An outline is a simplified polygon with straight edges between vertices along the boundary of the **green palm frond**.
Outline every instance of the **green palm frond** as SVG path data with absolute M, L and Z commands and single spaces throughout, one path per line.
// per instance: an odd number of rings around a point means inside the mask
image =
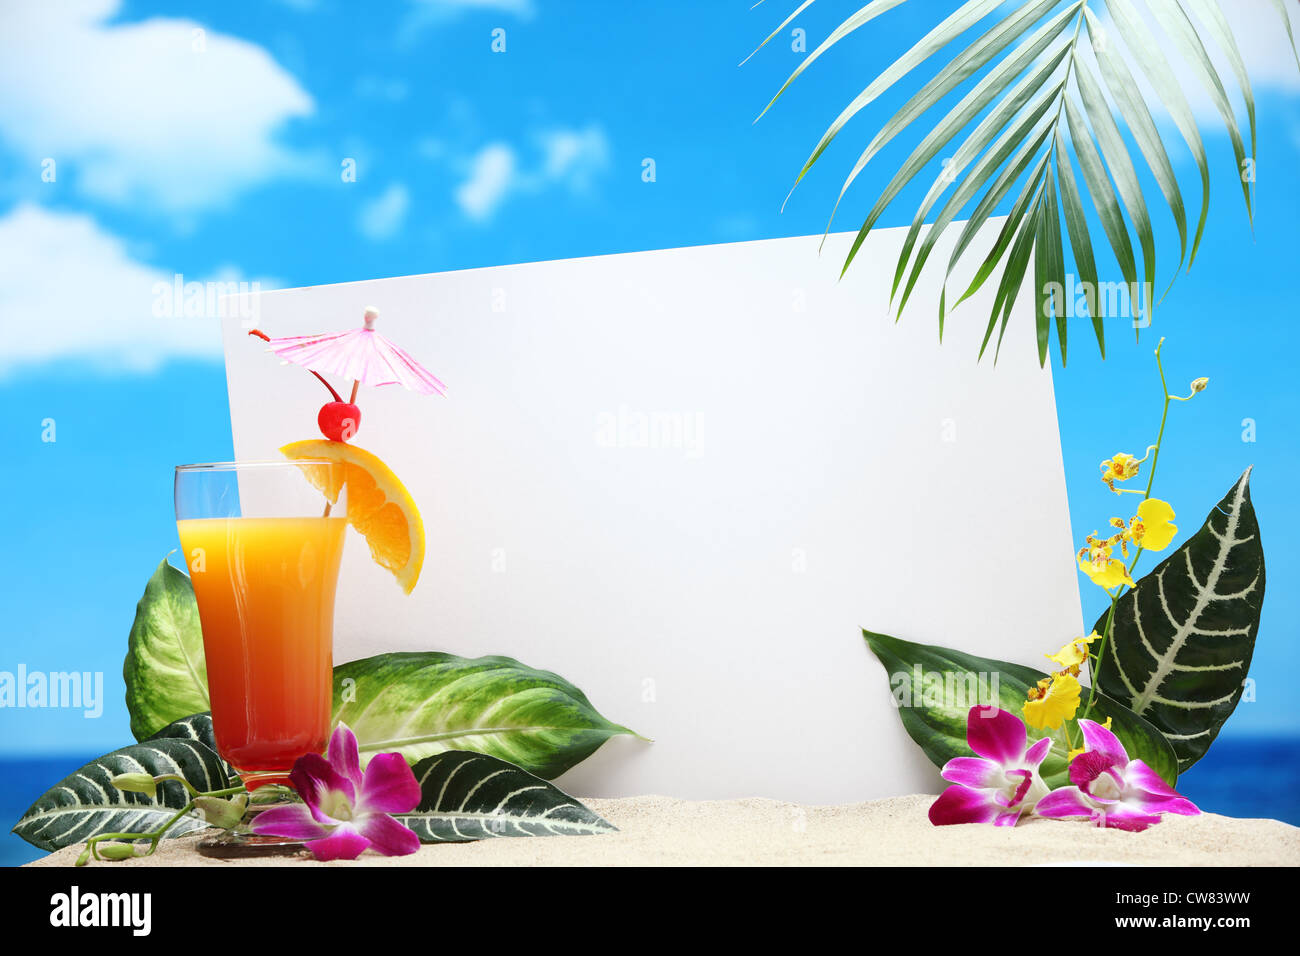
M 1088 218 L 1094 214 L 1121 271 L 1136 315 L 1149 319 L 1155 304 L 1156 240 L 1150 203 L 1161 201 L 1171 214 L 1179 236 L 1179 262 L 1169 280 L 1195 261 L 1205 231 L 1211 177 L 1202 132 L 1164 50 L 1172 50 L 1210 96 L 1230 139 L 1247 214 L 1253 224 L 1252 170 L 1256 153 L 1256 107 L 1248 70 L 1218 0 L 1145 0 L 1146 16 L 1132 0 L 1024 0 L 1007 13 L 1005 0 L 966 0 L 877 76 L 833 120 L 794 179 L 796 187 L 847 125 L 885 92 L 947 50 L 946 60 L 870 139 L 844 181 L 826 227 L 827 234 L 850 186 L 883 148 L 951 94 L 963 94 L 945 115 L 935 120 L 868 211 L 843 264 L 847 272 L 867 235 L 902 191 L 941 155 L 945 165 L 915 212 L 896 267 L 891 297 L 900 317 L 939 238 L 967 209 L 967 220 L 947 264 L 938 317 L 941 338 L 949 305 L 948 283 L 975 235 L 1004 200 L 1015 197 L 993 247 L 951 309 L 976 292 L 1002 268 L 980 356 L 997 334 L 998 346 L 1031 260 L 1033 264 L 1039 364 L 1046 363 L 1053 325 L 1064 364 L 1070 307 L 1064 300 L 1068 256 L 1087 300 L 1086 311 L 1104 358 L 1104 309 Z M 906 0 L 873 0 L 852 13 L 803 59 L 759 116 L 766 114 L 799 76 L 830 49 Z M 1154 110 L 1170 118 L 1199 168 L 1200 213 L 1192 231 L 1183 192 Z M 1247 113 L 1248 144 L 1211 51 L 1228 64 Z M 761 45 L 777 36 L 815 1 L 804 0 Z M 1273 1 L 1294 50 L 1292 27 L 1284 0 Z M 1159 103 L 1148 103 L 1139 91 L 1138 73 L 1147 80 Z M 1157 188 L 1145 191 L 1140 179 L 1148 173 Z M 974 30 L 976 38 L 961 48 L 957 41 Z

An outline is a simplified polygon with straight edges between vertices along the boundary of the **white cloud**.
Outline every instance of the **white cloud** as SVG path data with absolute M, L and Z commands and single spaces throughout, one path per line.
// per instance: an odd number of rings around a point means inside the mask
M 65 359 L 80 359 L 114 372 L 147 372 L 172 358 L 221 359 L 220 313 L 211 307 L 223 283 L 237 284 L 241 278 L 229 265 L 206 277 L 184 276 L 181 297 L 175 297 L 176 276 L 133 258 L 122 239 L 106 232 L 89 216 L 51 211 L 26 203 L 0 217 L 0 323 L 5 341 L 0 353 L 0 379 L 23 366 Z
M 390 238 L 400 231 L 409 208 L 410 195 L 406 186 L 397 182 L 391 185 L 377 198 L 364 205 L 359 216 L 358 227 L 363 235 L 372 240 L 378 241 Z
M 590 187 L 593 176 L 605 168 L 608 163 L 608 142 L 602 130 L 595 125 L 582 130 L 554 130 L 542 133 L 539 138 L 544 155 L 542 175 L 547 181 L 564 183 L 574 190 L 584 190 Z
M 6 3 L 0 6 L 0 138 L 30 161 L 50 157 L 74 172 L 78 188 L 97 200 L 122 204 L 154 203 L 170 213 L 219 205 L 248 187 L 294 170 L 301 161 L 276 139 L 288 121 L 314 112 L 312 97 L 261 46 L 205 28 L 191 20 L 155 18 L 133 23 L 110 23 L 120 9 L 120 0 L 69 0 L 57 3 Z
M 1269 0 L 1233 0 L 1221 5 L 1232 29 L 1253 84 L 1263 88 L 1290 91 L 1300 90 L 1300 70 L 1276 6 Z M 1300 27 L 1300 12 L 1292 2 L 1290 16 L 1293 29 Z
M 471 161 L 469 177 L 456 189 L 455 200 L 469 218 L 480 221 L 490 218 L 500 204 L 511 191 L 519 185 L 516 176 L 516 160 L 514 150 L 504 143 L 493 143 L 480 150 Z
M 470 159 L 468 176 L 455 192 L 455 200 L 466 215 L 477 222 L 489 219 L 506 200 L 513 195 L 536 194 L 557 186 L 578 194 L 589 191 L 596 176 L 609 165 L 609 142 L 600 127 L 592 125 L 582 129 L 550 129 L 534 136 L 540 157 L 535 166 L 526 166 L 520 161 L 517 151 L 509 143 L 495 142 L 484 147 Z
M 414 0 L 416 6 L 433 17 L 445 18 L 476 11 L 491 11 L 511 14 L 523 18 L 529 18 L 535 15 L 536 9 L 532 0 Z
M 391 103 L 398 103 L 404 101 L 409 95 L 409 85 L 403 80 L 395 78 L 372 75 L 362 75 L 354 85 L 354 91 L 357 96 L 363 99 L 385 101 Z
M 420 40 L 427 28 L 440 26 L 469 14 L 484 13 L 508 15 L 520 20 L 530 20 L 536 15 L 536 5 L 530 0 L 411 0 L 407 15 L 396 32 L 395 39 L 399 47 L 408 47 Z

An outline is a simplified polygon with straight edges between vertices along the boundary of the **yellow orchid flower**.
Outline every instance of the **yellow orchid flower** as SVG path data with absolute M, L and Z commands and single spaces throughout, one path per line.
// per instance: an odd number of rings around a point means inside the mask
M 1114 481 L 1125 481 L 1137 475 L 1142 462 L 1130 454 L 1124 453 L 1117 453 L 1101 463 L 1102 474 L 1101 479 L 1110 489 L 1118 494 L 1114 486 Z
M 1102 638 L 1095 630 L 1087 637 L 1078 638 L 1066 644 L 1055 655 L 1045 655 L 1051 660 L 1059 665 L 1062 670 L 1068 671 L 1074 676 L 1078 676 L 1081 665 L 1087 661 L 1089 656 L 1089 644 Z
M 1036 687 L 1030 689 L 1027 700 L 1022 709 L 1024 720 L 1030 726 L 1045 730 L 1054 730 L 1074 716 L 1080 705 L 1081 685 L 1073 675 L 1065 672 L 1040 681 Z
M 1103 559 L 1104 563 L 1096 561 L 1090 561 L 1080 558 L 1078 562 L 1080 570 L 1088 576 L 1092 582 L 1102 587 L 1108 591 L 1122 584 L 1132 587 L 1135 585 L 1123 561 L 1111 558 Z
M 1092 563 L 1099 569 L 1104 568 L 1106 562 L 1111 556 L 1113 548 L 1118 544 L 1122 544 L 1124 536 L 1122 532 L 1107 539 L 1099 539 L 1096 531 L 1085 537 L 1085 545 L 1078 553 L 1078 558 Z
M 1130 540 L 1147 550 L 1160 551 L 1169 545 L 1179 530 L 1173 522 L 1176 513 L 1166 501 L 1149 497 L 1138 506 L 1137 515 L 1130 524 Z

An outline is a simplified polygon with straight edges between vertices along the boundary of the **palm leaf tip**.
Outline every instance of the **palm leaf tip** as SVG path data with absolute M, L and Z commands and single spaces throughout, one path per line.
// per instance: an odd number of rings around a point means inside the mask
M 1017 232 L 998 242 L 998 256 L 979 281 L 1001 268 L 1003 279 L 991 321 L 1001 341 L 1024 265 L 1042 258 L 1054 281 L 1071 272 L 1095 291 L 1103 277 L 1088 228 L 1090 218 L 1099 222 L 1128 289 L 1141 289 L 1134 310 L 1148 320 L 1154 310 L 1158 244 L 1150 201 L 1158 193 L 1177 230 L 1179 254 L 1160 299 L 1164 300 L 1178 275 L 1196 261 L 1208 219 L 1209 169 L 1201 131 L 1164 49 L 1186 64 L 1218 109 L 1240 169 L 1257 154 L 1256 104 L 1245 61 L 1218 0 L 1148 0 L 1152 26 L 1129 0 L 1025 0 L 1011 6 L 991 0 L 966 0 L 897 59 L 875 73 L 820 137 L 795 179 L 796 188 L 847 124 L 891 87 L 946 51 L 955 49 L 876 132 L 841 185 L 825 230 L 828 234 L 849 187 L 889 143 L 950 95 L 965 93 L 958 104 L 932 126 L 869 211 L 840 271 L 843 278 L 867 235 L 908 184 L 972 123 L 977 129 L 958 148 L 957 177 L 933 189 L 919 207 L 899 257 L 889 303 L 901 315 L 939 235 L 962 213 L 975 206 L 948 270 L 966 253 L 969 236 L 1016 190 L 1034 193 L 1037 157 L 1046 160 L 1053 198 L 1019 211 L 1034 220 L 1032 236 Z M 1192 152 L 1201 178 L 1201 205 L 1194 230 L 1156 113 L 1156 106 L 1169 116 Z M 874 0 L 844 21 L 787 79 L 768 108 L 818 59 L 898 0 Z M 1028 133 L 1025 116 L 1045 106 L 1047 139 L 1009 179 L 1002 173 L 1022 139 L 1003 149 L 1012 130 Z M 1040 362 L 1045 361 L 1044 334 L 1054 328 L 1063 363 L 1067 357 L 1069 303 L 1038 290 L 1034 302 L 1049 309 L 1048 329 L 1036 317 Z M 1249 148 L 1209 49 L 1213 45 L 1230 68 L 1246 107 Z M 950 314 L 967 296 L 948 302 L 945 282 L 940 301 L 940 338 Z M 1300 55 L 1283 0 L 1273 0 L 1297 59 Z M 1100 354 L 1106 356 L 1101 315 L 1088 309 Z M 1248 220 L 1253 228 L 1254 194 L 1247 177 L 1241 177 Z M 1066 64 L 1062 85 L 1041 65 L 1058 57 Z M 1136 64 L 1156 94 L 1145 100 L 1130 65 Z M 978 28 L 974 42 L 964 39 L 967 31 Z M 939 204 L 950 185 L 951 199 Z

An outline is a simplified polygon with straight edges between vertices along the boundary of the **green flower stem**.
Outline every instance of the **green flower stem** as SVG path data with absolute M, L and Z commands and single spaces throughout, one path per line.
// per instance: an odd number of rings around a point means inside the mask
M 157 830 L 146 832 L 125 832 L 98 834 L 88 839 L 86 850 L 94 859 L 102 861 L 97 848 L 99 843 L 106 841 L 130 841 L 147 840 L 151 843 L 144 856 L 152 855 L 167 831 L 184 816 L 194 810 L 196 802 L 192 799 L 184 807 L 177 811 Z M 156 778 L 160 782 L 171 778 L 182 781 L 195 797 L 201 796 L 220 797 L 233 796 L 246 790 L 243 785 L 214 791 L 200 792 L 181 778 L 171 775 L 163 775 Z M 86 860 L 86 852 L 78 861 L 78 865 L 82 865 Z
M 1150 499 L 1155 473 L 1163 441 L 1170 404 L 1173 399 L 1169 393 L 1161 357 L 1161 350 L 1164 341 L 1163 337 L 1158 344 L 1155 355 L 1161 381 L 1163 396 L 1162 414 L 1156 442 L 1150 448 L 1151 465 L 1148 471 L 1148 481 L 1143 494 L 1143 501 Z M 1135 547 L 1134 557 L 1127 568 L 1130 579 L 1137 563 L 1144 550 L 1140 544 Z
M 1144 490 L 1128 489 L 1117 489 L 1123 493 L 1141 494 L 1144 501 L 1150 498 L 1166 426 L 1171 401 L 1176 400 L 1169 392 L 1161 358 L 1161 351 L 1164 341 L 1162 336 L 1155 351 L 1156 362 L 1160 377 L 1163 395 L 1162 413 L 1157 438 L 1154 444 L 1148 447 L 1147 456 L 1150 460 L 1147 485 Z M 1112 595 L 1108 589 L 1111 604 L 1100 645 L 1090 664 L 1090 687 L 1088 700 L 1084 710 L 1084 717 L 1088 717 L 1093 710 L 1099 682 L 1099 671 L 1112 636 L 1118 600 L 1124 592 L 1124 585 L 1120 584 Z M 1126 571 L 1130 579 L 1143 550 L 1140 544 L 1135 547 L 1134 555 Z
M 1111 605 L 1101 637 L 1101 642 L 1096 654 L 1092 656 L 1090 666 L 1090 684 L 1088 700 L 1084 710 L 1083 718 L 1090 717 L 1095 701 L 1100 673 L 1100 668 L 1112 634 L 1120 589 L 1113 594 L 1107 591 L 1111 599 Z
M 178 774 L 165 774 L 154 776 L 155 784 L 170 781 L 175 781 L 181 783 L 189 792 L 193 796 L 198 796 L 202 793 L 199 791 L 182 776 Z

